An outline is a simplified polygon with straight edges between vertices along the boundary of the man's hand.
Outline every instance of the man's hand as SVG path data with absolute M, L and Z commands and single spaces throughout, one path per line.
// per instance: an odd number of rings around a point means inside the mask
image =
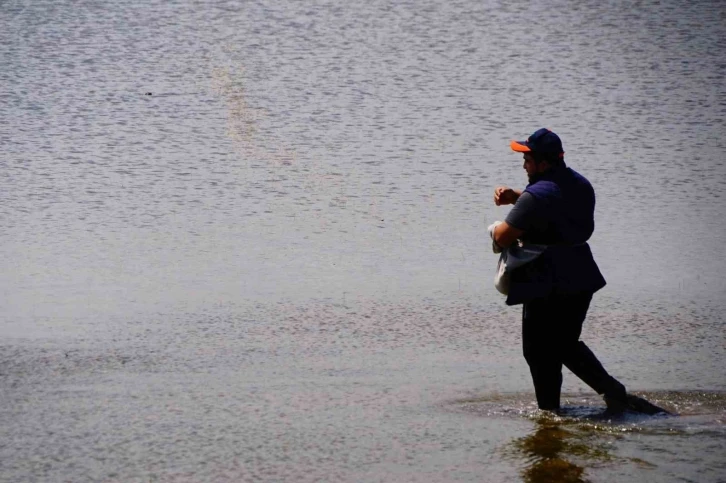
M 521 194 L 521 191 L 516 190 L 509 188 L 505 186 L 497 186 L 494 191 L 494 203 L 498 206 L 512 204 L 516 203 L 517 200 Z

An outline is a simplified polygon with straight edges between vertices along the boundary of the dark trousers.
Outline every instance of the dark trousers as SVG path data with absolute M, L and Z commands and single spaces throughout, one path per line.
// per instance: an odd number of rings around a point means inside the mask
M 578 339 L 592 298 L 592 293 L 585 294 L 555 295 L 541 299 L 536 299 L 525 303 L 523 309 L 523 351 L 533 379 L 537 401 L 540 409 L 558 410 L 562 380 L 562 365 L 566 367 L 598 393 L 619 399 L 625 397 L 625 387 L 607 372 L 590 349 Z

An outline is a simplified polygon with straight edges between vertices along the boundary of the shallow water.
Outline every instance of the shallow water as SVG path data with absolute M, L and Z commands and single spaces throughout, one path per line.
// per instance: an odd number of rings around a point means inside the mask
M 511 441 L 497 450 L 507 459 L 521 467 L 520 475 L 524 481 L 533 482 L 556 481 L 590 481 L 590 474 L 617 481 L 636 479 L 657 479 L 653 473 L 670 472 L 673 478 L 688 481 L 717 481 L 723 477 L 726 466 L 723 461 L 714 465 L 703 465 L 704 461 L 718 461 L 723 452 L 726 433 L 726 393 L 660 391 L 639 394 L 660 405 L 671 413 L 648 416 L 631 413 L 619 415 L 608 414 L 600 400 L 589 395 L 579 394 L 563 395 L 564 406 L 558 415 L 537 410 L 529 394 L 489 395 L 481 398 L 457 401 L 452 405 L 456 410 L 488 417 L 527 418 L 535 422 L 535 429 L 526 435 Z M 695 437 L 701 441 L 698 445 L 689 444 Z
M 726 208 L 724 147 L 726 10 L 721 2 L 566 2 L 375 1 L 353 6 L 327 2 L 173 2 L 124 0 L 110 4 L 6 1 L 0 12 L 0 480 L 7 481 L 576 481 L 724 481 L 725 259 L 719 255 L 726 236 L 722 214 Z M 554 418 L 535 412 L 528 371 L 519 349 L 519 309 L 506 307 L 492 285 L 495 257 L 488 252 L 486 226 L 507 213 L 490 202 L 495 185 L 524 186 L 521 158 L 508 150 L 509 139 L 522 139 L 544 124 L 562 135 L 568 164 L 592 180 L 598 196 L 593 252 L 609 284 L 594 300 L 582 337 L 625 386 L 681 414 L 677 417 L 603 421 L 597 417 L 603 404 L 566 373 L 567 414 Z

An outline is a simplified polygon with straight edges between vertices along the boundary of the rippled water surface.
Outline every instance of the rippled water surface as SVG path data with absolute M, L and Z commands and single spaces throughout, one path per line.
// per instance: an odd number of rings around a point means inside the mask
M 726 141 L 726 8 L 722 2 L 577 2 L 373 1 L 360 4 L 318 1 L 3 1 L 0 8 L 0 481 L 725 481 L 726 475 L 725 279 Z M 562 136 L 568 164 L 592 180 L 598 196 L 593 252 L 609 284 L 595 298 L 582 336 L 626 387 L 679 414 L 671 417 L 603 417 L 603 403 L 569 373 L 565 374 L 565 412 L 558 417 L 538 413 L 520 346 L 518 308 L 506 307 L 491 283 L 496 260 L 487 243 L 486 225 L 507 215 L 490 201 L 495 185 L 524 186 L 521 158 L 508 149 L 509 139 L 522 139 L 543 125 Z

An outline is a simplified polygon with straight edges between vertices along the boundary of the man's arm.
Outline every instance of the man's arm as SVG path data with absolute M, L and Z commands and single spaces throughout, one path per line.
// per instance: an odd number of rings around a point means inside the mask
M 528 194 L 523 196 L 522 191 L 509 188 L 505 186 L 500 186 L 495 188 L 494 197 L 494 201 L 497 206 L 511 204 L 516 204 L 505 221 L 495 227 L 492 238 L 497 245 L 502 248 L 507 248 L 518 240 L 531 225 L 532 216 L 536 216 L 536 206 L 532 197 Z M 523 228 L 516 228 L 520 226 Z
M 518 240 L 523 235 L 524 231 L 510 225 L 505 221 L 496 226 L 494 229 L 493 238 L 494 242 L 501 248 L 507 248 Z

